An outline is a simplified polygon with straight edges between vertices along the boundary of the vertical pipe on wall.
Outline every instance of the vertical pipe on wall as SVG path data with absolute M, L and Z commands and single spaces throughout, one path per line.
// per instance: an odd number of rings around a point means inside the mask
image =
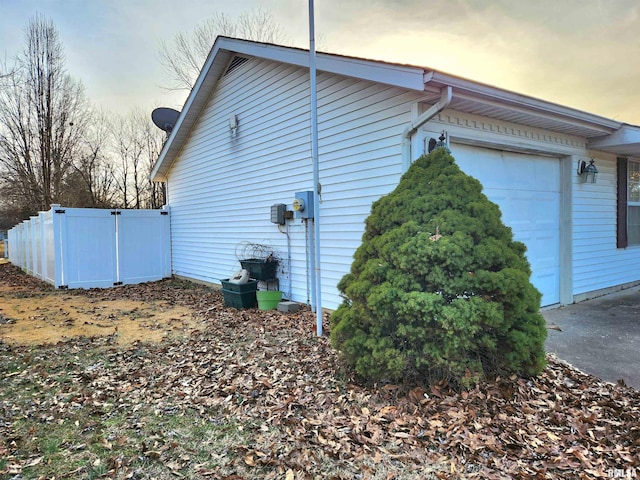
M 318 149 L 317 94 L 316 63 L 315 38 L 314 13 L 314 4 L 313 0 L 309 0 L 309 22 L 310 44 L 310 79 L 311 101 L 311 138 L 313 169 L 314 216 L 313 222 L 314 228 L 314 238 L 315 268 L 314 277 L 316 308 L 316 332 L 318 337 L 322 335 L 322 312 L 321 289 L 320 237 L 319 180 Z
M 285 230 L 287 241 L 287 270 L 289 278 L 288 290 L 288 294 L 287 299 L 290 300 L 292 299 L 292 255 L 292 251 L 290 231 L 289 222 L 285 222 Z
M 310 304 L 313 312 L 316 312 L 316 301 L 315 278 L 315 258 L 314 237 L 313 226 L 309 234 L 309 230 L 310 220 L 305 218 L 305 227 L 307 232 L 308 248 L 308 285 L 308 289 L 310 290 L 311 298 Z
M 306 274 L 305 276 L 307 280 L 307 305 L 311 305 L 311 309 L 313 312 L 313 306 L 311 302 L 311 290 L 310 283 L 311 279 L 309 277 L 311 274 L 311 262 L 309 258 L 311 250 L 311 245 L 309 242 L 309 223 L 306 219 L 301 222 L 304 223 L 304 238 L 305 260 Z

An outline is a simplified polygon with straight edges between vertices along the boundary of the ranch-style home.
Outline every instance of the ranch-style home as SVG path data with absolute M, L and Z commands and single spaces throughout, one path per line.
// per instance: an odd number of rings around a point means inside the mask
M 567 304 L 640 283 L 640 137 L 639 127 L 426 68 L 321 53 L 317 54 L 322 308 L 335 309 L 341 301 L 336 285 L 349 270 L 354 251 L 359 245 L 372 202 L 393 190 L 413 160 L 432 149 L 442 136 L 460 168 L 482 182 L 486 195 L 501 207 L 504 222 L 512 228 L 516 239 L 525 243 L 532 268 L 532 282 L 543 293 L 542 305 Z M 280 259 L 279 286 L 286 298 L 305 303 L 311 300 L 313 222 L 302 211 L 292 212 L 295 198 L 310 200 L 305 193 L 313 190 L 310 113 L 309 51 L 303 49 L 218 37 L 163 149 L 151 177 L 166 183 L 171 216 L 172 269 L 175 275 L 216 284 L 239 270 L 238 251 L 245 242 L 267 244 Z M 592 159 L 598 175 L 589 167 Z

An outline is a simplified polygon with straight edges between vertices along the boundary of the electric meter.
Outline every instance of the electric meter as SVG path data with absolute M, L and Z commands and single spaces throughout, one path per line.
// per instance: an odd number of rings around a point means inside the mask
M 305 203 L 303 199 L 301 198 L 294 198 L 292 206 L 294 211 L 296 212 L 300 212 L 304 211 L 305 207 Z
M 296 192 L 295 197 L 292 204 L 292 209 L 294 210 L 296 218 L 308 219 L 314 217 L 313 191 L 304 191 L 302 192 Z

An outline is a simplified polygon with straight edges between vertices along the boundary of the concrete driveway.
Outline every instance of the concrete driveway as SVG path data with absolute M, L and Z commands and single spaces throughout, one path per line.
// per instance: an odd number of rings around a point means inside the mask
M 586 373 L 592 374 L 607 382 L 616 383 L 620 378 L 628 385 L 640 390 L 640 288 L 633 288 L 591 300 L 542 312 L 549 328 L 546 344 L 546 350 Z

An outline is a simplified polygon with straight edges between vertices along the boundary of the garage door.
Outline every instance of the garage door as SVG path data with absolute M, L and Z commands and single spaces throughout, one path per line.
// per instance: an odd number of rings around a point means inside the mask
M 543 295 L 542 302 L 543 306 L 559 303 L 560 265 L 560 166 L 559 159 L 454 144 L 451 148 L 456 162 L 464 172 L 478 179 L 484 185 L 484 194 L 501 208 L 503 223 L 512 228 L 515 239 L 524 243 L 527 247 L 527 256 L 532 268 L 531 281 Z

